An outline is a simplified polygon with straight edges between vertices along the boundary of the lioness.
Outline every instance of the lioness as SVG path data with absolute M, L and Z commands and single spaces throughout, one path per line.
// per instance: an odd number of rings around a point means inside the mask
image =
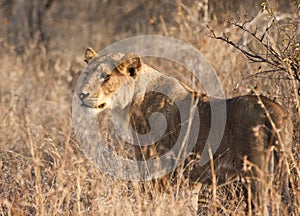
M 223 136 L 218 148 L 214 153 L 213 159 L 217 181 L 222 183 L 235 176 L 247 176 L 253 178 L 251 183 L 252 199 L 253 205 L 260 207 L 262 202 L 262 194 L 265 190 L 261 182 L 264 178 L 266 172 L 273 174 L 276 170 L 282 181 L 283 200 L 287 203 L 289 199 L 287 168 L 286 163 L 281 164 L 281 172 L 276 169 L 282 155 L 291 152 L 292 123 L 283 107 L 263 96 L 241 96 L 226 100 L 210 99 L 204 95 L 196 92 L 178 80 L 166 76 L 145 64 L 137 54 L 112 54 L 101 56 L 89 47 L 85 53 L 86 66 L 83 70 L 75 91 L 77 109 L 85 113 L 87 118 L 97 119 L 99 128 L 98 132 L 105 136 L 112 131 L 110 127 L 114 127 L 112 121 L 126 120 L 129 124 L 119 127 L 122 139 L 126 141 L 130 126 L 140 134 L 148 134 L 154 122 L 158 128 L 153 134 L 160 133 L 160 138 L 146 139 L 150 144 L 146 146 L 142 143 L 133 146 L 133 151 L 126 152 L 129 158 L 134 158 L 139 161 L 148 160 L 164 155 L 172 150 L 174 154 L 173 146 L 180 134 L 180 130 L 184 127 L 182 113 L 176 104 L 183 102 L 186 106 L 185 112 L 189 114 L 189 109 L 195 102 L 198 111 L 194 113 L 195 119 L 200 119 L 200 124 L 197 130 L 196 144 L 190 152 L 186 151 L 188 157 L 185 161 L 188 166 L 185 173 L 192 182 L 211 182 L 210 160 L 204 165 L 199 163 L 211 126 L 211 102 L 218 103 L 225 103 L 227 107 L 227 119 Z M 161 128 L 157 126 L 164 124 L 159 121 L 158 117 L 151 120 L 151 116 L 154 112 L 162 114 L 168 123 Z M 249 169 L 245 169 L 246 161 L 251 165 Z M 159 88 L 163 88 L 158 93 L 154 90 Z M 127 115 L 121 114 L 127 108 Z M 113 137 L 107 140 L 111 145 Z M 184 121 L 189 119 L 189 115 L 186 116 Z M 175 151 L 174 157 L 180 153 Z M 132 135 L 128 137 L 133 141 Z M 109 127 L 106 122 L 110 122 Z

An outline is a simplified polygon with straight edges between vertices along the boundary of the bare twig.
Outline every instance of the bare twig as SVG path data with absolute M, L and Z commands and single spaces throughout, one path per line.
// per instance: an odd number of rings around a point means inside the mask
M 221 36 L 217 36 L 213 30 L 208 26 L 207 26 L 211 33 L 210 37 L 215 39 L 223 41 L 237 49 L 245 55 L 251 62 L 262 63 L 266 63 L 272 66 L 273 67 L 277 68 L 280 70 L 286 70 L 286 68 L 282 67 L 280 64 L 281 60 L 282 61 L 278 54 L 276 55 L 272 53 L 275 53 L 275 50 L 273 49 L 270 50 L 272 54 L 270 55 L 275 57 L 279 60 L 278 61 L 271 58 L 267 58 L 268 55 L 267 54 L 265 58 L 263 55 L 255 53 L 254 51 L 251 51 L 251 49 L 246 49 L 246 47 L 241 46 L 237 44 L 233 41 L 229 39 L 229 37 L 225 34 L 224 34 Z M 260 40 L 259 39 L 255 36 L 258 40 Z M 242 27 L 241 24 L 240 27 Z M 267 45 L 264 46 L 267 47 Z M 247 31 L 249 30 L 244 30 Z
M 259 75 L 264 74 L 284 72 L 286 74 L 285 79 L 294 79 L 300 83 L 299 56 L 299 44 L 295 40 L 295 32 L 293 32 L 291 37 L 288 30 L 280 28 L 280 35 L 283 31 L 284 36 L 287 40 L 287 44 L 279 44 L 282 48 L 277 49 L 272 46 L 266 38 L 266 36 L 271 31 L 272 27 L 276 24 L 280 25 L 274 17 L 262 33 L 262 35 L 258 35 L 258 29 L 252 30 L 248 28 L 251 23 L 255 21 L 255 17 L 242 23 L 239 22 L 239 19 L 234 21 L 228 21 L 228 23 L 244 32 L 244 34 L 250 35 L 256 42 L 256 43 L 264 48 L 265 53 L 260 53 L 260 50 L 254 50 L 246 44 L 241 45 L 236 42 L 232 41 L 225 33 L 218 35 L 208 25 L 207 27 L 211 33 L 210 37 L 214 39 L 220 40 L 230 45 L 241 52 L 251 63 L 260 63 L 265 64 L 272 69 L 270 69 L 256 73 L 250 76 L 246 77 L 246 79 L 250 77 L 256 77 Z

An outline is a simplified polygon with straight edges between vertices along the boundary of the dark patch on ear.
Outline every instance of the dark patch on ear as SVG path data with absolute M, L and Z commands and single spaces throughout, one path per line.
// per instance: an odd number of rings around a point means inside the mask
M 91 48 L 87 48 L 85 52 L 85 57 L 84 61 L 87 63 L 89 63 L 91 59 L 92 59 L 98 54 Z
M 130 76 L 135 76 L 136 72 L 135 70 L 137 69 L 134 68 L 128 68 L 128 73 L 129 71 Z
M 131 76 L 131 77 L 135 77 L 142 67 L 142 64 L 141 57 L 136 54 L 132 53 L 128 53 L 130 54 L 127 54 L 123 57 L 121 59 L 119 63 L 116 68 L 120 73 Z

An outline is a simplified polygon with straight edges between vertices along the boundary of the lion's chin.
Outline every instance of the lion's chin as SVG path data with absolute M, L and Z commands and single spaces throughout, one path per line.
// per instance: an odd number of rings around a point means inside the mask
M 80 104 L 80 107 L 78 107 L 79 109 L 78 108 L 79 113 L 83 114 L 85 117 L 83 118 L 89 119 L 87 118 L 91 118 L 93 119 L 100 113 L 105 109 L 103 106 L 98 107 L 96 106 L 94 107 L 88 106 L 85 104 Z

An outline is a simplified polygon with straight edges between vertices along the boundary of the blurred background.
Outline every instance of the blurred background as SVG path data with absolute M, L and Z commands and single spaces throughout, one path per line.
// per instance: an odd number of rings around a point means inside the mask
M 18 58 L 26 59 L 25 63 L 31 62 L 31 66 L 35 76 L 58 76 L 59 80 L 63 78 L 70 82 L 74 74 L 83 67 L 82 56 L 86 47 L 93 47 L 97 52 L 114 42 L 133 36 L 148 34 L 156 34 L 174 37 L 189 43 L 200 50 L 218 72 L 221 80 L 225 80 L 224 89 L 230 94 L 236 83 L 243 77 L 251 75 L 253 69 L 243 57 L 225 43 L 210 38 L 207 26 L 218 32 L 227 34 L 238 43 L 245 39 L 245 33 L 229 24 L 229 20 L 235 20 L 241 23 L 252 20 L 251 24 L 252 32 L 257 28 L 265 28 L 270 22 L 270 18 L 266 12 L 262 15 L 262 2 L 254 0 L 245 2 L 238 0 L 223 1 L 211 0 L 189 1 L 190 0 L 164 1 L 159 0 L 149 1 L 136 1 L 98 0 L 80 1 L 34 0 L 30 1 L 22 0 L 2 0 L 0 7 L 1 16 L 0 37 L 3 54 L 7 56 L 11 54 Z M 279 20 L 283 20 L 289 26 L 295 25 L 292 21 L 298 15 L 295 1 L 280 0 L 271 2 L 270 6 Z

